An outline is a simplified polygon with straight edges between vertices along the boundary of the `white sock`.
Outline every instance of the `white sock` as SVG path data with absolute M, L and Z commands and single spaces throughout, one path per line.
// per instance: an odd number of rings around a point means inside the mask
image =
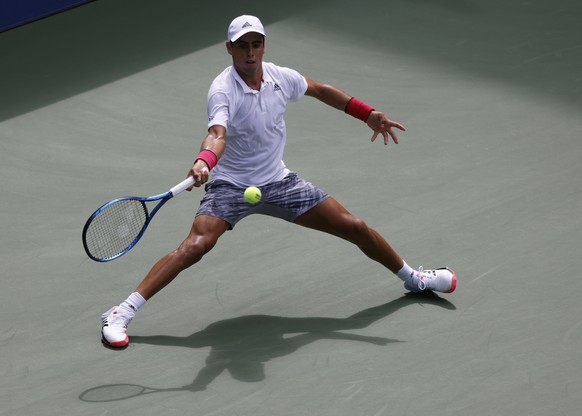
M 396 273 L 397 277 L 406 282 L 407 281 L 411 278 L 414 272 L 414 271 L 405 261 L 404 264 L 402 268 Z
M 122 307 L 126 309 L 135 313 L 142 306 L 146 303 L 146 301 L 138 292 L 134 292 L 123 302 L 121 303 L 120 307 Z

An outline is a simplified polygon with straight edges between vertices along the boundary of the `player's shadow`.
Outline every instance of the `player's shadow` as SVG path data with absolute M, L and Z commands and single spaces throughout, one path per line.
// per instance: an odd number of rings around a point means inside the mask
M 226 369 L 234 379 L 247 382 L 256 382 L 265 379 L 265 363 L 273 359 L 294 353 L 300 348 L 318 340 L 327 339 L 366 342 L 378 345 L 385 345 L 400 341 L 388 338 L 352 334 L 340 331 L 362 329 L 408 305 L 415 304 L 429 304 L 452 310 L 456 309 L 453 304 L 431 293 L 432 294 L 407 294 L 388 303 L 367 309 L 345 318 L 331 318 L 317 317 L 295 318 L 264 315 L 250 315 L 215 322 L 203 330 L 186 337 L 162 336 L 132 336 L 132 343 L 196 348 L 211 347 L 210 353 L 206 360 L 206 366 L 200 370 L 192 383 L 182 389 L 193 391 L 203 390 Z

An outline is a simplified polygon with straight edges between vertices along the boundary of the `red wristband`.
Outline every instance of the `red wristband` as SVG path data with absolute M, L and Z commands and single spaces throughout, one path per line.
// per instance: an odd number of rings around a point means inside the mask
M 365 122 L 366 122 L 371 112 L 375 109 L 363 102 L 359 100 L 354 97 L 352 97 L 348 102 L 345 109 L 345 113 L 346 113 Z
M 197 160 L 201 160 L 205 162 L 210 170 L 212 170 L 216 165 L 218 161 L 218 159 L 215 153 L 210 150 L 206 149 L 203 149 L 198 155 L 195 160 L 195 163 Z

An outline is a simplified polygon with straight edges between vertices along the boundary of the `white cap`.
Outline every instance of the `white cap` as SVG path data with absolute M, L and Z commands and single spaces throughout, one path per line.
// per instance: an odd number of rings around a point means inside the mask
M 257 17 L 248 15 L 243 15 L 234 19 L 231 23 L 228 29 L 227 36 L 228 40 L 234 42 L 242 36 L 250 32 L 255 32 L 265 36 L 264 28 L 261 22 Z

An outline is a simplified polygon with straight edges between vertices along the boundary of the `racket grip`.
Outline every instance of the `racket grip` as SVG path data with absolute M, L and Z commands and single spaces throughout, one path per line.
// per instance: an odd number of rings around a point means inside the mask
M 194 185 L 195 181 L 194 178 L 190 176 L 191 177 L 189 177 L 172 188 L 171 188 L 169 192 L 174 196 L 182 192 L 188 188 Z

